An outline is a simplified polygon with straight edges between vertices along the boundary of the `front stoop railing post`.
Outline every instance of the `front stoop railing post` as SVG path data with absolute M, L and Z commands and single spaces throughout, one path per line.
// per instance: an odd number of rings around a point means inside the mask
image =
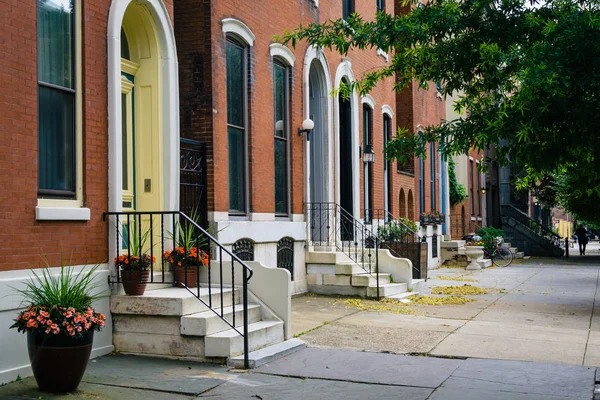
M 245 369 L 249 369 L 249 352 L 248 317 L 248 280 L 246 267 L 242 269 L 243 281 L 243 302 L 244 312 L 243 316 L 244 322 L 244 333 L 243 337 L 244 341 L 244 365 Z

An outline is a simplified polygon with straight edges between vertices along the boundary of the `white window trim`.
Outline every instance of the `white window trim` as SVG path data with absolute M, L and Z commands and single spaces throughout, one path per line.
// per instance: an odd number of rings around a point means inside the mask
M 394 118 L 394 113 L 392 109 L 389 105 L 385 104 L 382 107 L 382 114 L 387 115 L 392 119 Z
M 90 209 L 81 207 L 67 207 L 63 206 L 59 207 L 37 206 L 36 209 L 36 220 L 90 220 Z
M 231 33 L 236 35 L 245 41 L 248 45 L 252 47 L 256 38 L 255 36 L 248 26 L 242 22 L 236 19 L 232 18 L 224 18 L 222 21 L 222 31 L 227 34 L 227 33 Z
M 294 67 L 295 62 L 296 58 L 295 56 L 289 48 L 281 44 L 277 43 L 274 43 L 269 46 L 270 48 L 270 53 L 271 57 L 278 57 L 286 62 L 290 67 Z
M 83 135 L 82 98 L 82 75 L 83 71 L 82 64 L 82 7 L 81 0 L 75 0 L 75 38 L 76 44 L 75 48 L 76 78 L 75 101 L 75 131 L 76 153 L 75 157 L 76 167 L 76 194 L 75 199 L 58 199 L 38 198 L 35 214 L 37 220 L 90 220 L 90 208 L 83 208 L 83 145 L 82 147 Z
M 375 108 L 375 102 L 372 96 L 367 94 L 361 98 L 361 104 L 367 104 L 373 111 Z

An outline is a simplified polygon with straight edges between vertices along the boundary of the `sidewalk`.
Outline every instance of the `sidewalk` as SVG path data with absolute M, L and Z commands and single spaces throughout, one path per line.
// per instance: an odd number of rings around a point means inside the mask
M 587 367 L 508 361 L 472 359 L 461 360 L 312 348 L 307 348 L 251 372 L 235 372 L 223 367 L 191 362 L 119 355 L 102 357 L 91 363 L 77 393 L 66 395 L 50 395 L 37 391 L 34 379 L 29 378 L 0 387 L 0 399 L 20 400 L 43 399 L 52 400 L 56 399 L 149 400 L 167 399 L 178 400 L 199 398 L 222 399 L 260 399 L 264 400 L 291 399 L 363 400 L 368 399 L 437 400 L 505 399 L 512 400 L 593 399 L 596 369 Z
M 406 307 L 408 312 L 400 314 L 384 310 L 378 311 L 376 302 L 350 301 L 345 299 L 310 296 L 295 298 L 292 303 L 292 332 L 311 346 L 406 354 L 483 358 L 593 366 L 600 366 L 600 314 L 596 309 L 600 298 L 597 294 L 600 268 L 597 260 L 573 257 L 569 259 L 531 259 L 508 267 L 473 271 L 457 268 L 445 268 L 429 271 L 430 278 L 421 294 L 430 295 L 433 288 L 443 286 L 474 286 L 490 290 L 487 294 L 466 297 L 475 301 L 458 305 L 417 305 Z M 362 311 L 353 302 L 369 306 L 372 310 Z

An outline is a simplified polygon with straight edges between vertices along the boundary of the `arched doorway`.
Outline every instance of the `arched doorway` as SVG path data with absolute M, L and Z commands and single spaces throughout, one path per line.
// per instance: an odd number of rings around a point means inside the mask
M 403 189 L 400 190 L 399 199 L 399 217 L 404 218 L 406 218 L 407 214 L 406 207 L 406 202 L 405 193 Z
M 159 99 L 161 94 L 160 73 L 160 47 L 156 35 L 156 27 L 146 7 L 136 3 L 130 3 L 125 12 L 121 32 L 121 118 L 122 130 L 121 134 L 122 158 L 122 207 L 124 211 L 162 210 L 162 179 L 160 165 L 163 157 L 161 148 L 162 132 L 159 121 Z
M 339 107 L 339 174 L 340 196 L 340 207 L 350 215 L 353 215 L 354 208 L 353 181 L 352 132 L 352 106 L 351 99 L 347 97 L 345 98 L 340 94 L 338 95 Z M 353 240 L 353 233 L 351 227 L 352 220 L 343 218 L 342 222 L 346 221 L 347 225 L 342 225 L 342 240 Z M 341 81 L 348 83 L 345 77 Z
M 321 203 L 327 201 L 326 182 L 326 159 L 327 141 L 326 128 L 327 92 L 324 86 L 323 71 L 320 63 L 313 61 L 310 66 L 309 79 L 309 117 L 314 123 L 314 128 L 310 134 L 309 147 L 310 156 L 309 177 L 310 203 Z
M 161 0 L 147 0 L 143 2 L 128 0 L 112 0 L 107 27 L 108 51 L 108 120 L 109 142 L 109 211 L 120 211 L 124 209 L 149 210 L 177 210 L 179 191 L 171 189 L 179 183 L 179 153 L 178 68 L 174 34 L 168 12 Z
M 177 210 L 179 197 L 178 185 L 179 181 L 179 141 L 178 68 L 174 34 L 168 11 L 161 0 L 147 0 L 140 2 L 129 0 L 113 0 L 110 7 L 107 29 L 108 91 L 108 212 L 135 211 Z M 116 254 L 121 250 L 117 240 L 118 231 L 110 229 L 109 234 L 109 254 Z M 137 220 L 143 224 L 150 224 L 148 216 Z
M 414 215 L 414 203 L 412 190 L 410 190 L 408 191 L 407 202 L 407 208 L 408 206 L 407 214 L 407 218 L 408 218 L 414 221 L 415 220 Z

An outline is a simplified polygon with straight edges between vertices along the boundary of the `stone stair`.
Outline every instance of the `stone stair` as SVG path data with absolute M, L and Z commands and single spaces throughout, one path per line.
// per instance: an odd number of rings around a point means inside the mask
M 514 254 L 514 258 L 516 259 L 520 259 L 524 258 L 524 252 L 519 252 L 517 247 L 512 247 L 511 243 L 505 242 L 502 245 L 503 248 L 507 248 Z
M 353 296 L 368 298 L 377 298 L 377 275 L 379 279 L 379 297 L 390 297 L 408 292 L 408 282 L 392 282 L 390 273 L 378 273 L 374 262 L 369 262 L 359 265 L 346 254 L 338 251 L 325 251 L 315 250 L 308 251 L 306 260 L 307 270 L 308 291 L 315 294 L 330 295 Z
M 231 324 L 235 315 L 235 326 L 243 333 L 243 307 L 241 303 L 240 290 L 229 288 L 220 289 L 213 287 L 210 292 L 207 287 L 200 287 L 201 299 L 207 303 L 212 302 L 212 311 L 187 290 L 179 288 L 164 288 L 153 290 L 147 290 L 143 296 L 134 296 L 116 295 L 111 297 L 111 309 L 114 328 L 113 341 L 116 349 L 121 352 L 141 355 L 173 357 L 220 363 L 243 353 L 243 337 L 220 318 L 215 312 L 222 313 Z M 248 307 L 249 349 L 253 351 L 284 341 L 284 323 L 262 304 L 249 301 Z

